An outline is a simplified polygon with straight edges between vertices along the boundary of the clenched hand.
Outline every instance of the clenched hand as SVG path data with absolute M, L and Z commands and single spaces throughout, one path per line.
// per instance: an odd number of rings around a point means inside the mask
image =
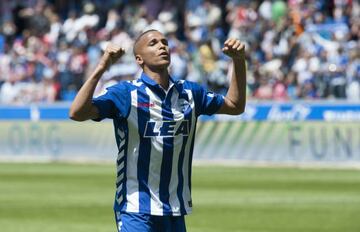
M 224 42 L 224 46 L 222 50 L 226 55 L 233 59 L 241 59 L 245 58 L 245 45 L 241 42 L 238 40 L 233 38 L 229 38 Z
M 107 69 L 113 64 L 125 53 L 125 49 L 121 47 L 111 43 L 109 44 L 108 44 L 103 55 L 99 64 L 100 66 L 106 70 Z

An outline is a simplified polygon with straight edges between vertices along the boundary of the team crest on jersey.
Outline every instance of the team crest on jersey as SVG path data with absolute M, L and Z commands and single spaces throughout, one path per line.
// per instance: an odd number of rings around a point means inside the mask
M 183 120 L 181 121 L 147 121 L 144 133 L 144 137 L 154 137 L 158 136 L 163 137 L 167 137 L 184 136 L 188 136 L 189 132 L 189 121 L 187 120 Z
M 179 99 L 178 103 L 181 110 L 181 112 L 185 112 L 190 106 L 189 102 L 184 99 Z

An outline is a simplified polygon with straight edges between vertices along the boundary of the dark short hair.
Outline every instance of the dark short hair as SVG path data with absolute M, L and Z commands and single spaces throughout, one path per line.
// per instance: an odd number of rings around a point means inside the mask
M 159 32 L 158 30 L 154 29 L 151 29 L 147 30 L 143 32 L 139 35 L 137 37 L 134 43 L 133 48 L 133 52 L 134 56 L 136 55 L 135 50 L 135 48 L 137 44 L 144 35 L 150 32 L 157 31 L 155 32 Z

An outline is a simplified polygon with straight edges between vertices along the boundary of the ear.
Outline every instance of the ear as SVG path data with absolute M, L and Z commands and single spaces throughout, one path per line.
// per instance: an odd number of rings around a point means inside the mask
M 140 55 L 136 55 L 135 58 L 136 61 L 141 67 L 144 62 L 141 56 Z

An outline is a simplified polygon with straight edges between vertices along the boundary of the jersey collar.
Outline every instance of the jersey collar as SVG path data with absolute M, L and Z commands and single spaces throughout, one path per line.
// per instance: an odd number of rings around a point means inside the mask
M 166 92 L 157 82 L 152 79 L 146 74 L 143 71 L 140 78 L 144 84 L 160 95 L 162 98 L 166 93 Z M 168 92 L 170 92 L 171 88 L 174 87 L 177 89 L 178 93 L 180 93 L 180 97 L 184 97 L 187 98 L 187 95 L 184 89 L 182 84 L 178 81 L 174 80 L 170 75 L 169 78 L 169 87 L 167 91 Z

